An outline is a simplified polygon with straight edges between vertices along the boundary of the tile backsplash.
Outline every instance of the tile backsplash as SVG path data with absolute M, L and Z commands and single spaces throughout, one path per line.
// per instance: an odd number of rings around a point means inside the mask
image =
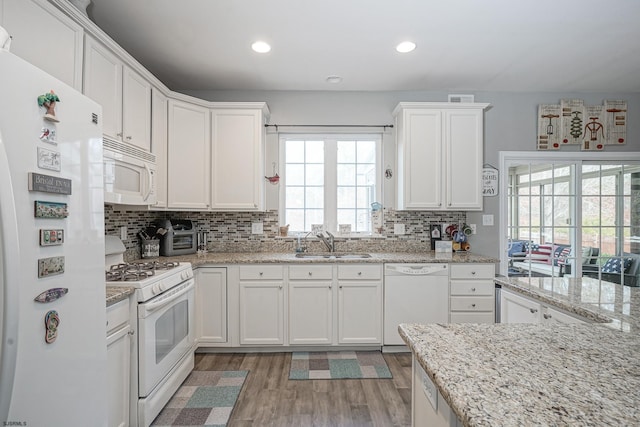
M 105 234 L 120 236 L 120 227 L 127 226 L 128 237 L 124 242 L 126 249 L 125 260 L 140 259 L 140 241 L 137 235 L 139 231 L 149 226 L 152 221 L 159 218 L 190 219 L 194 221 L 198 230 L 209 233 L 208 250 L 214 252 L 294 252 L 296 245 L 296 237 L 278 237 L 279 220 L 278 211 L 254 212 L 197 212 L 121 210 L 105 204 Z M 384 226 L 383 235 L 370 238 L 336 238 L 337 251 L 358 251 L 379 252 L 418 251 L 430 250 L 430 224 L 449 223 L 460 223 L 466 221 L 466 212 L 400 211 L 384 209 Z M 325 250 L 323 244 L 314 238 L 307 241 L 308 251 L 317 252 Z M 251 225 L 256 222 L 263 222 L 263 234 L 251 234 Z M 395 224 L 405 224 L 405 235 L 395 235 L 393 232 Z

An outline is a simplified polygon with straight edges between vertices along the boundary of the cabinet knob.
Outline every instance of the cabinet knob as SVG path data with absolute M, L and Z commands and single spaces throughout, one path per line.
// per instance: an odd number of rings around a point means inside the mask
M 128 335 L 133 336 L 135 332 L 133 331 L 135 330 L 129 330 L 128 333 Z
M 472 271 L 471 274 L 472 276 L 476 275 L 476 271 Z
M 531 308 L 530 311 L 533 315 L 534 314 L 538 312 L 538 310 L 536 309 Z
M 476 306 L 476 304 L 474 303 L 470 306 L 473 308 L 477 307 Z
M 357 273 L 359 277 L 360 276 L 362 275 L 362 272 L 359 272 Z
M 543 315 L 544 319 L 549 319 L 553 317 L 549 314 L 544 313 L 546 314 Z
M 307 275 L 312 276 L 312 272 L 311 271 L 307 273 L 309 274 Z
M 127 136 L 126 138 L 127 140 L 131 140 L 133 138 L 131 136 Z
M 472 289 L 471 287 L 471 292 L 476 292 L 476 288 L 474 286 Z
M 259 272 L 259 276 L 263 276 L 263 272 Z
M 121 137 L 124 135 L 122 134 L 124 133 L 120 132 L 116 134 L 116 136 Z
M 279 289 L 283 289 L 281 288 L 283 287 L 281 283 L 279 286 Z

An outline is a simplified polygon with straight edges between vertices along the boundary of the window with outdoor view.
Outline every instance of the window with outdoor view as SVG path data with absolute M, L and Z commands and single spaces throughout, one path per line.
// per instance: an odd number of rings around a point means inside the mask
M 504 165 L 507 169 L 506 218 L 506 263 L 508 276 L 561 276 L 589 277 L 632 286 L 640 286 L 640 164 L 634 162 L 596 161 L 585 160 L 548 163 L 537 161 L 510 160 Z
M 352 234 L 371 234 L 371 204 L 379 200 L 380 181 L 379 173 L 381 137 L 377 135 L 347 135 L 289 135 L 280 139 L 285 169 L 281 197 L 282 224 L 289 224 L 289 233 L 310 232 L 313 224 L 321 224 L 327 231 L 338 232 L 338 225 L 349 225 Z

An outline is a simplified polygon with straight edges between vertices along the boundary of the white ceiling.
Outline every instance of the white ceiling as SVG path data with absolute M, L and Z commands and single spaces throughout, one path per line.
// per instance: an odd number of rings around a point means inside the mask
M 640 92 L 640 0 L 264 0 L 92 0 L 88 16 L 172 90 L 330 90 L 375 91 L 417 90 L 458 92 L 473 91 L 559 92 Z M 418 48 L 410 54 L 398 54 L 394 45 L 406 39 L 414 41 Z M 258 38 L 273 45 L 270 53 L 259 55 L 249 47 Z M 328 75 L 340 75 L 344 80 L 339 85 L 325 82 Z

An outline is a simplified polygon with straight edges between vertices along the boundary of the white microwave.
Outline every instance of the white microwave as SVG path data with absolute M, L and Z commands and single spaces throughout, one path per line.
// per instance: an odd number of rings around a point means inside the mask
M 104 170 L 104 197 L 105 203 L 112 204 L 135 205 L 153 205 L 157 202 L 155 190 L 155 155 L 121 142 L 114 141 L 104 137 L 103 142 Z

